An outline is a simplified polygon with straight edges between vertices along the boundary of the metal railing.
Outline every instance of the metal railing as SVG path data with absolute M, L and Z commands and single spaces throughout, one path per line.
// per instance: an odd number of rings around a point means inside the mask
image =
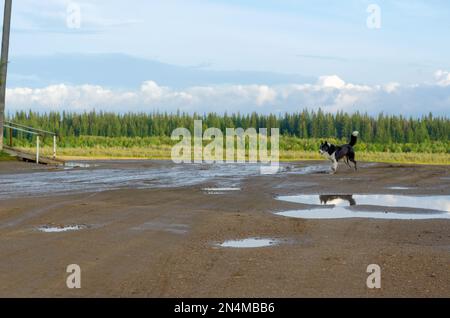
M 39 163 L 40 151 L 40 137 L 44 137 L 44 136 L 48 135 L 53 137 L 53 159 L 56 159 L 56 155 L 57 145 L 56 147 L 57 139 L 57 135 L 56 133 L 43 130 L 15 123 L 9 121 L 5 121 L 4 127 L 9 129 L 9 139 L 10 137 L 9 143 L 11 148 L 13 145 L 13 130 L 22 132 L 36 136 L 36 163 Z

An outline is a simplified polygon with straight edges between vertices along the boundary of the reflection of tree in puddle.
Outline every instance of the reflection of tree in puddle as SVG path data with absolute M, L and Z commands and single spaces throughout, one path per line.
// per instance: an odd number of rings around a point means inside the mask
M 321 195 L 319 196 L 321 204 L 326 204 L 324 205 L 330 204 L 334 204 L 334 202 L 332 201 L 341 200 L 349 202 L 350 206 L 352 206 L 356 205 L 356 202 L 352 195 Z

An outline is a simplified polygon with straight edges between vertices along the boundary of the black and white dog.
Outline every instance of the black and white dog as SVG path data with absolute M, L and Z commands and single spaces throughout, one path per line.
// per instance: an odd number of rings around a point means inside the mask
M 348 167 L 351 167 L 349 161 L 354 163 L 354 169 L 357 170 L 357 163 L 355 160 L 355 153 L 353 148 L 356 144 L 359 133 L 356 131 L 352 133 L 350 142 L 348 144 L 340 146 L 336 146 L 327 142 L 327 141 L 321 143 L 320 148 L 320 153 L 330 160 L 332 163 L 332 173 L 336 173 L 338 167 L 338 163 L 342 158 L 344 161 Z

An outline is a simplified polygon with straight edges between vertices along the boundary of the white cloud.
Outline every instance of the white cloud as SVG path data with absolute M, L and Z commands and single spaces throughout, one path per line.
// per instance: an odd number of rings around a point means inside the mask
M 328 76 L 323 76 L 319 77 L 319 79 L 316 85 L 316 89 L 320 89 L 327 88 L 342 90 L 368 91 L 370 91 L 372 88 L 368 86 L 364 85 L 357 85 L 355 84 L 347 83 L 337 75 L 326 75 Z
M 155 81 L 146 81 L 137 90 L 113 90 L 97 85 L 81 85 L 75 86 L 63 84 L 49 86 L 41 89 L 21 88 L 12 88 L 7 90 L 7 111 L 34 109 L 38 111 L 61 110 L 76 111 L 99 110 L 119 112 L 138 111 L 174 111 L 178 110 L 190 112 L 250 112 L 255 111 L 264 113 L 297 111 L 307 107 L 311 109 L 321 108 L 332 112 L 340 110 L 351 112 L 358 111 L 376 114 L 382 111 L 386 113 L 400 113 L 406 115 L 415 115 L 426 114 L 431 110 L 436 114 L 448 116 L 450 108 L 450 83 L 449 72 L 440 71 L 436 73 L 436 84 L 421 84 L 405 86 L 397 83 L 370 86 L 347 83 L 336 75 L 320 77 L 316 84 L 256 85 L 231 85 L 195 86 L 178 90 L 158 85 Z
M 319 77 L 318 84 L 320 86 L 330 88 L 335 88 L 340 89 L 345 87 L 346 85 L 345 81 L 344 81 L 336 75 L 332 75 L 330 76 L 323 76 Z
M 443 86 L 450 86 L 450 72 L 441 70 L 439 70 L 435 72 L 435 78 L 438 85 Z
M 168 89 L 166 88 L 160 87 L 156 82 L 152 81 L 147 81 L 143 83 L 141 87 L 141 91 L 143 95 L 146 99 L 150 101 L 154 100 L 158 100 L 162 98 L 168 91 Z
M 392 83 L 388 83 L 384 85 L 383 84 L 383 89 L 388 93 L 392 93 L 396 91 L 400 86 L 400 84 L 396 82 L 390 82 Z

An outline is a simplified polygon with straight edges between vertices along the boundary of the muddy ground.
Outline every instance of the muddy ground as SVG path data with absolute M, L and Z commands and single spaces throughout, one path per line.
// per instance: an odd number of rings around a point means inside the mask
M 157 187 L 128 187 L 112 190 L 92 191 L 42 196 L 18 189 L 15 194 L 0 200 L 0 297 L 7 297 L 245 297 L 450 297 L 450 220 L 393 220 L 371 219 L 308 220 L 277 216 L 274 212 L 305 208 L 303 204 L 288 203 L 274 199 L 279 195 L 312 194 L 368 194 L 450 195 L 450 170 L 448 166 L 422 166 L 363 163 L 358 173 L 342 166 L 336 175 L 327 175 L 319 167 L 329 167 L 326 162 L 297 162 L 283 165 L 283 173 L 269 176 L 253 175 L 237 178 L 233 185 L 242 189 L 218 194 L 209 194 L 201 189 L 231 184 L 232 178 L 217 177 L 189 185 Z M 59 170 L 38 168 L 31 164 L 4 161 L 0 166 L 0 178 L 13 184 L 12 175 L 18 179 L 36 172 L 51 174 Z M 241 239 L 249 237 L 272 238 L 280 240 L 281 244 L 269 247 L 248 249 L 222 248 L 217 244 L 230 239 Z M 89 171 L 112 166 L 116 169 L 135 167 L 150 169 L 171 166 L 166 162 L 137 161 L 120 163 L 101 162 Z M 368 264 L 379 264 L 382 270 L 382 289 L 370 290 L 366 285 Z M 66 266 L 77 263 L 81 268 L 81 289 L 68 289 L 66 285 Z M 75 224 L 88 227 L 78 231 L 58 233 L 46 233 L 36 230 L 45 225 L 61 226 Z M 391 186 L 410 187 L 405 190 L 389 190 Z M 8 185 L 3 185 L 0 191 L 6 191 Z M 311 166 L 319 168 L 307 170 Z

